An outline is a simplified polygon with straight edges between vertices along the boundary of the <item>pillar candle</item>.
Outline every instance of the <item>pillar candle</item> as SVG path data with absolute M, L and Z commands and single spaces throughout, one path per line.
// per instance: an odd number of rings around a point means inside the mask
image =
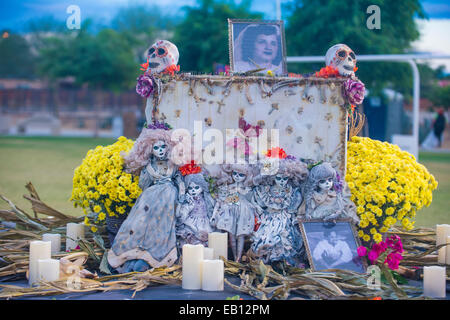
M 446 224 L 439 224 L 441 225 L 436 225 L 436 245 L 441 245 L 446 243 L 448 235 L 449 237 L 450 235 L 450 225 Z M 445 264 L 446 258 L 446 249 L 445 247 L 438 249 L 438 262 L 441 264 Z
M 214 258 L 214 249 L 212 248 L 204 247 L 204 260 L 213 260 Z
M 29 284 L 30 286 L 38 280 L 38 259 L 51 259 L 51 241 L 30 241 L 29 262 Z
M 436 298 L 446 298 L 446 268 L 438 266 L 424 266 L 424 278 L 423 282 L 424 288 L 424 296 Z
M 59 260 L 53 259 L 39 259 L 38 262 L 38 280 L 43 281 L 55 281 L 59 279 L 60 273 L 60 264 Z
M 84 224 L 70 223 L 67 224 L 66 239 L 66 251 L 69 250 L 75 249 L 77 246 L 77 240 L 81 238 L 84 238 Z
M 209 247 L 214 249 L 214 259 L 220 259 L 220 256 L 222 256 L 226 259 L 228 259 L 228 250 L 227 233 L 213 232 L 208 234 L 208 245 Z
M 201 289 L 202 277 L 202 265 L 204 249 L 203 244 L 196 245 L 184 244 L 182 250 L 182 289 L 195 290 Z
M 202 267 L 202 290 L 209 291 L 224 291 L 224 262 L 221 260 L 203 260 Z
M 59 234 L 55 234 L 45 233 L 47 234 L 43 234 L 43 241 L 50 241 L 51 243 L 51 254 L 53 255 L 59 253 L 61 249 L 61 235 Z
M 449 265 L 450 265 L 450 236 L 447 236 L 447 246 L 445 247 L 446 249 L 446 264 Z

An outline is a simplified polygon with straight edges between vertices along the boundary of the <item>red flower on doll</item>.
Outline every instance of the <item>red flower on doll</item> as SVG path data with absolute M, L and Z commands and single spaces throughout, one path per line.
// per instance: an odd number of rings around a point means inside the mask
M 267 151 L 266 156 L 270 158 L 276 158 L 283 159 L 287 157 L 287 155 L 285 151 L 282 148 L 276 147 L 273 148 Z
M 192 160 L 191 163 L 184 165 L 179 168 L 179 170 L 183 176 L 187 176 L 185 175 L 200 173 L 201 171 L 201 167 L 195 165 L 194 160 Z

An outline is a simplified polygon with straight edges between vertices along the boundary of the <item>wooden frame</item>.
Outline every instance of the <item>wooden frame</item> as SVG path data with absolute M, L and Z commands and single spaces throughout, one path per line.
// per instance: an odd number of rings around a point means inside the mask
M 344 263 L 347 265 L 353 265 L 355 268 L 345 268 L 347 270 L 355 271 L 356 272 L 365 273 L 367 269 L 367 264 L 365 260 L 361 258 L 357 255 L 357 248 L 361 245 L 355 228 L 353 224 L 350 219 L 339 219 L 334 226 L 330 221 L 330 229 L 335 228 L 339 225 L 347 224 L 350 229 L 353 241 L 354 241 L 354 252 L 351 247 L 350 249 L 353 255 L 353 259 L 351 261 Z M 305 224 L 309 224 L 313 223 L 322 224 L 323 228 L 327 228 L 324 221 L 319 219 L 313 219 L 309 220 L 303 219 L 299 219 L 299 227 L 303 238 L 307 256 L 310 266 L 313 271 L 324 270 L 328 268 L 321 268 L 319 263 L 314 258 L 312 253 L 317 245 L 312 244 L 311 243 L 307 228 L 305 228 Z M 344 268 L 337 266 L 329 269 L 344 269 Z M 311 248 L 312 245 L 315 247 Z
M 231 73 L 245 73 L 245 72 L 258 69 L 258 66 L 256 65 L 246 68 L 239 67 L 236 63 L 235 56 L 237 55 L 235 45 L 235 38 L 239 36 L 241 32 L 244 32 L 247 27 L 257 27 L 261 25 L 269 25 L 276 26 L 278 29 L 280 38 L 278 42 L 279 46 L 277 56 L 273 59 L 276 60 L 281 59 L 278 65 L 281 66 L 281 70 L 272 70 L 276 76 L 284 76 L 288 74 L 287 70 L 286 57 L 286 50 L 284 30 L 284 22 L 281 20 L 262 20 L 240 19 L 228 19 L 229 50 L 230 68 Z M 244 28 L 237 34 L 235 34 L 234 26 L 239 24 L 248 25 L 241 28 Z M 262 74 L 268 71 L 266 70 L 261 70 Z

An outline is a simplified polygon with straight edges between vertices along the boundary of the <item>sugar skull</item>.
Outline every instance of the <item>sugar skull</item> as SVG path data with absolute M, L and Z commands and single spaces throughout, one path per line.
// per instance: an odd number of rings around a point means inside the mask
M 147 53 L 148 59 L 148 65 L 151 74 L 155 74 L 160 73 L 164 71 L 169 67 L 173 65 L 177 65 L 179 57 L 179 53 L 177 47 L 172 43 L 166 40 L 158 40 L 149 48 Z
M 356 61 L 357 63 L 356 57 L 352 49 L 350 49 L 347 45 L 343 44 L 337 44 L 328 49 L 326 56 L 326 65 L 334 67 L 338 69 L 340 75 L 346 77 L 354 77 L 354 69 L 356 66 Z

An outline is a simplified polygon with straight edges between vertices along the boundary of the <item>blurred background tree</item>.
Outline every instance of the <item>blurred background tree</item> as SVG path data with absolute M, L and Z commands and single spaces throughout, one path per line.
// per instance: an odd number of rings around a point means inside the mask
M 33 77 L 34 75 L 36 64 L 36 58 L 34 54 L 32 54 L 30 45 L 22 35 L 12 33 L 6 30 L 0 33 L 0 78 L 23 78 L 28 79 Z
M 287 52 L 289 56 L 325 55 L 328 48 L 337 43 L 345 43 L 354 50 L 356 54 L 401 54 L 410 49 L 413 41 L 418 39 L 420 35 L 415 18 L 427 18 L 419 0 L 404 0 L 400 1 L 380 0 L 295 0 L 284 8 L 288 11 L 286 32 Z M 409 66 L 401 63 L 375 62 L 358 63 L 358 77 L 374 92 L 378 92 L 387 85 L 393 89 L 409 96 L 412 89 L 412 74 Z M 374 5 L 379 6 L 381 13 L 381 29 L 366 29 L 366 21 L 369 16 L 366 12 L 367 6 Z M 324 64 L 295 64 L 289 66 L 290 72 L 307 72 L 320 69 Z
M 244 0 L 237 4 L 233 1 L 198 0 L 198 6 L 192 7 L 185 6 L 183 9 L 185 12 L 184 20 L 179 23 L 176 27 L 174 36 L 172 41 L 177 45 L 180 53 L 180 65 L 182 71 L 204 72 L 211 73 L 213 68 L 213 63 L 229 64 L 228 35 L 228 24 L 227 19 L 262 19 L 264 14 L 250 11 L 251 1 Z
M 82 25 L 80 30 L 62 33 L 42 39 L 42 44 L 39 53 L 39 58 L 38 71 L 42 76 L 47 77 L 51 80 L 66 77 L 74 77 L 78 85 L 86 83 L 95 88 L 110 89 L 117 92 L 121 89 L 134 87 L 134 81 L 139 71 L 133 53 L 132 49 L 126 36 L 112 29 L 107 28 L 103 29 L 96 34 L 89 33 L 89 26 L 92 21 L 86 20 Z

